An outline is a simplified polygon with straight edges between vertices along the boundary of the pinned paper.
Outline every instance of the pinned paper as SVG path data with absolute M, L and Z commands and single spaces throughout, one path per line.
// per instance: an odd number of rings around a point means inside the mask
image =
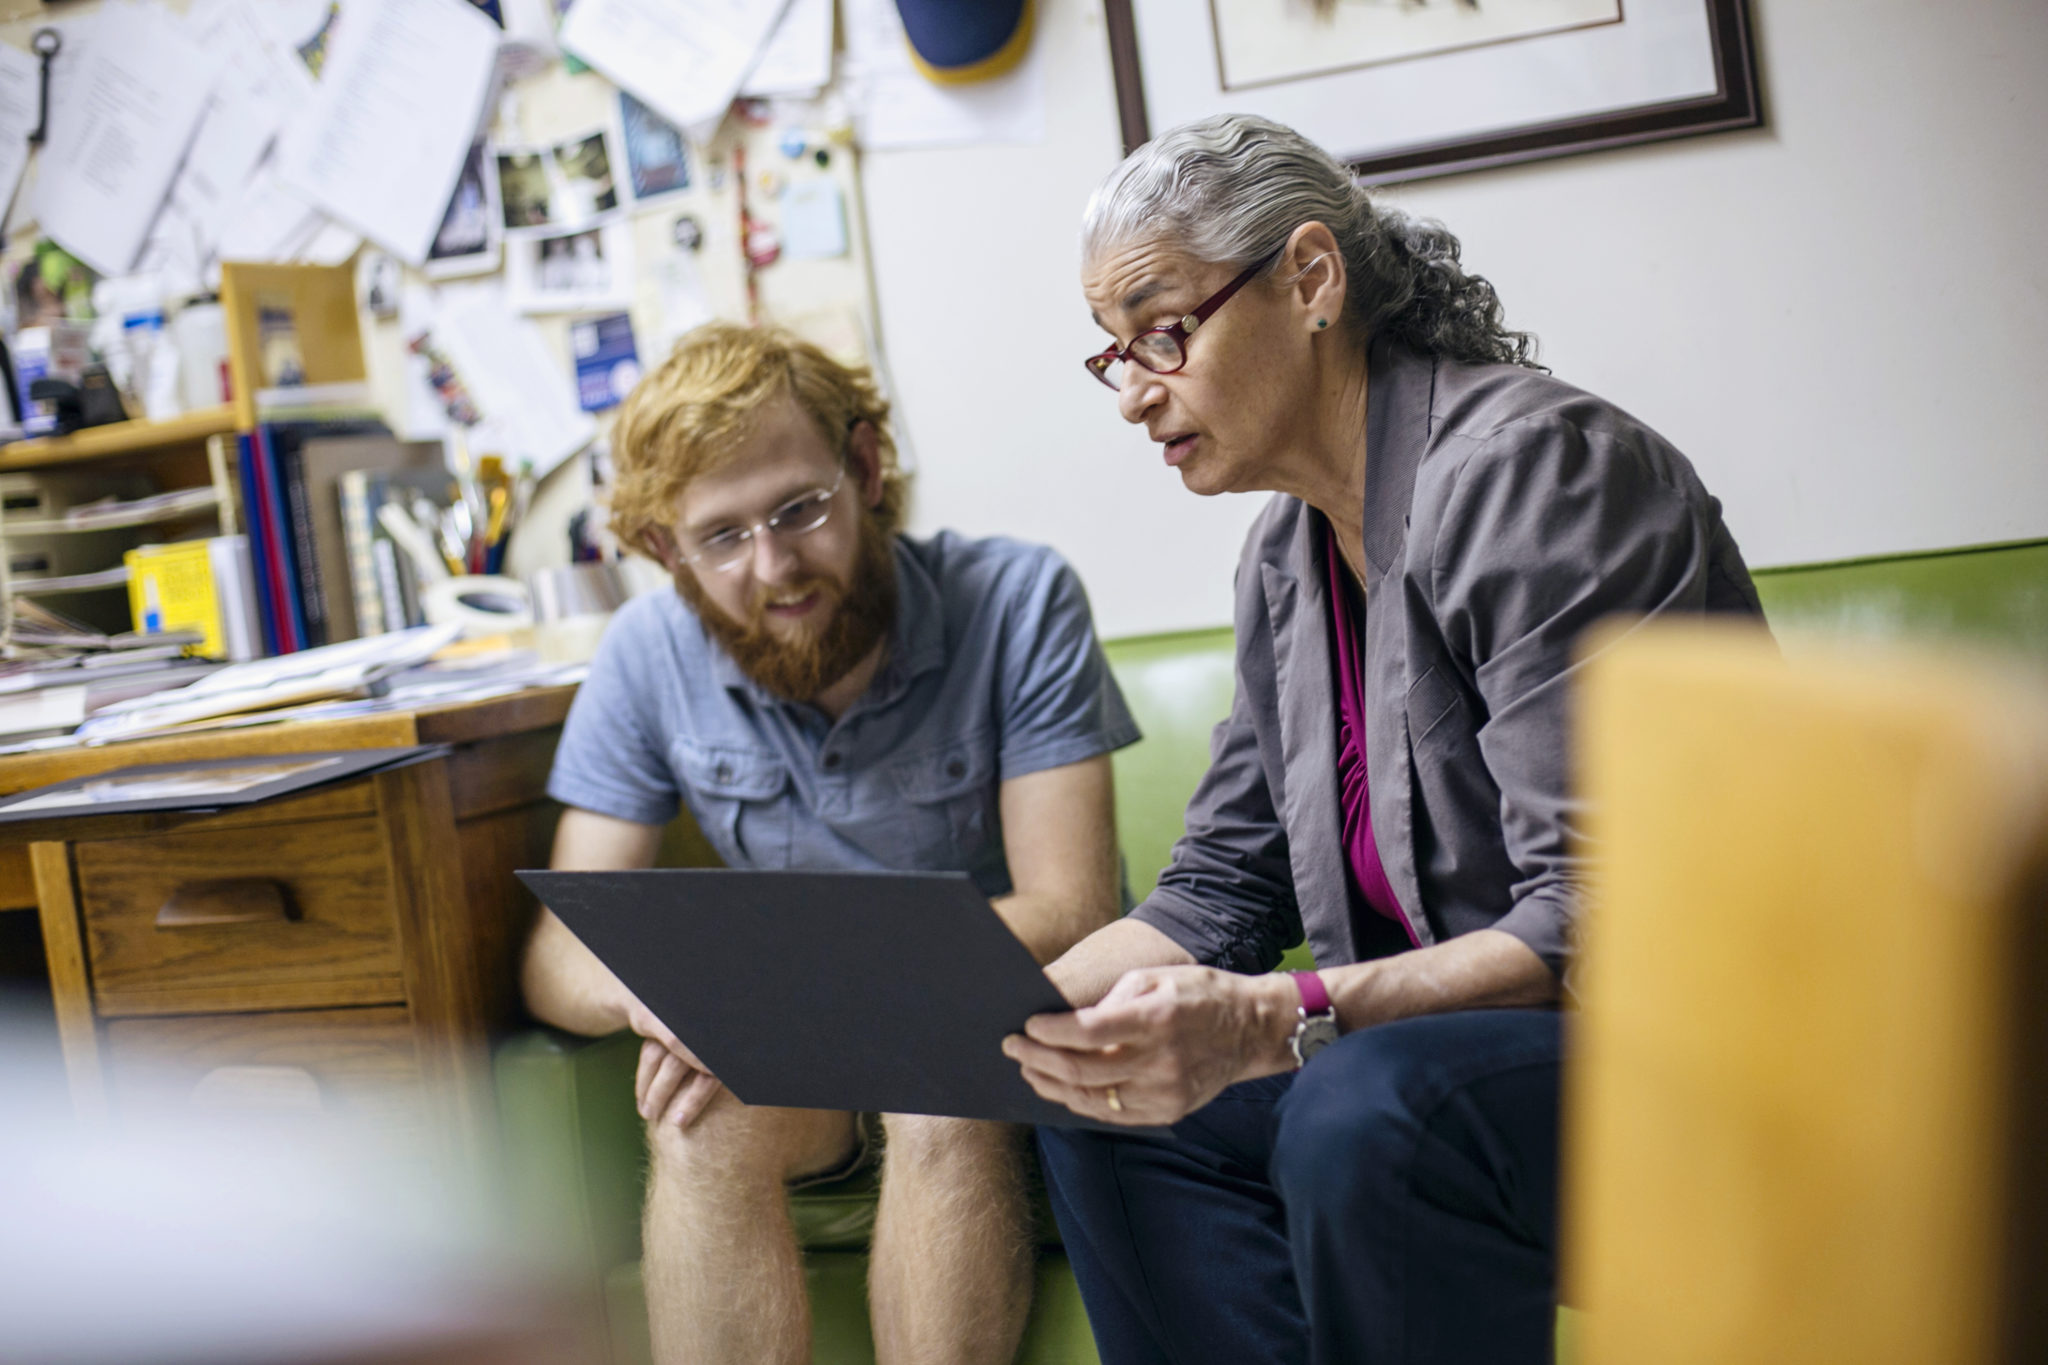
M 540 478 L 589 444 L 597 432 L 593 420 L 579 408 L 572 385 L 534 324 L 511 313 L 494 291 L 478 290 L 440 312 L 431 330 L 473 396 L 483 419 L 473 443 L 480 448 L 502 449 L 516 462 L 525 461 Z
M 433 280 L 495 271 L 500 264 L 502 231 L 494 154 L 487 142 L 480 137 L 472 142 L 455 188 L 428 252 L 424 273 Z
M 781 196 L 781 233 L 785 254 L 792 259 L 819 259 L 843 256 L 848 248 L 843 198 L 837 181 L 821 176 L 796 182 L 786 187 Z
M 559 31 L 561 45 L 702 142 L 707 141 L 760 55 L 788 0 L 578 0 Z
M 320 209 L 355 228 L 415 267 L 425 261 L 465 162 L 489 87 L 500 30 L 464 0 L 350 0 L 344 19 L 333 30 L 315 101 L 298 115 L 280 138 L 277 165 L 280 178 Z
M 28 135 L 35 128 L 39 115 L 40 68 L 38 62 L 19 49 L 0 45 L 0 210 L 11 201 L 26 165 L 29 151 Z
M 302 64 L 276 50 L 249 0 L 219 0 L 212 5 L 196 6 L 190 17 L 200 42 L 221 58 L 221 72 L 154 228 L 146 255 L 203 268 L 214 260 L 242 190 L 255 173 L 286 120 L 313 95 L 312 81 Z
M 544 145 L 499 145 L 494 153 L 504 229 L 509 233 L 550 234 L 590 227 L 614 218 L 621 206 L 621 163 L 610 130 L 596 128 Z
M 182 18 L 153 6 L 112 4 L 75 32 L 84 50 L 67 63 L 61 50 L 51 80 L 64 71 L 66 89 L 60 99 L 53 90 L 50 128 L 41 158 L 34 213 L 48 235 L 102 274 L 125 275 L 135 264 L 208 99 L 217 65 L 215 56 L 192 39 Z
M 623 141 L 633 199 L 638 204 L 690 188 L 691 180 L 688 149 L 682 131 L 629 92 L 623 90 L 617 93 Z
M 830 82 L 833 50 L 834 0 L 791 0 L 746 81 L 742 93 L 751 96 L 800 96 L 813 94 Z
M 714 320 L 716 315 L 709 301 L 705 283 L 695 257 L 685 252 L 666 253 L 656 264 L 653 270 L 660 302 L 659 352 L 665 355 L 683 335 L 699 326 Z
M 616 223 L 553 236 L 509 239 L 505 244 L 508 299 L 513 307 L 523 313 L 577 312 L 622 309 L 630 305 L 633 287 L 632 240 L 628 224 Z
M 584 411 L 595 413 L 619 405 L 639 382 L 641 370 L 629 315 L 622 313 L 575 323 L 571 329 L 579 403 Z

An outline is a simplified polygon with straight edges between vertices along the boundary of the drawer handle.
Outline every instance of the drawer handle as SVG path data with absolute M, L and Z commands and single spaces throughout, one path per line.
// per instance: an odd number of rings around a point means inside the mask
M 293 918 L 284 885 L 263 877 L 197 881 L 179 886 L 158 911 L 154 923 L 159 930 L 211 925 L 267 923 L 284 923 Z

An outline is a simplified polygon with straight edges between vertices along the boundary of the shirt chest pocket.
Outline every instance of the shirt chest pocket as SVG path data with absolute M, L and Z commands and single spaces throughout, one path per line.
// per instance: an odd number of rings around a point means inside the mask
M 964 741 L 927 750 L 892 764 L 888 774 L 901 804 L 902 865 L 907 867 L 968 870 L 975 866 L 1000 834 L 995 757 L 992 744 L 985 739 Z
M 678 740 L 673 755 L 686 799 L 704 834 L 730 868 L 784 868 L 790 864 L 793 818 L 789 771 L 781 759 L 772 753 L 733 747 L 705 746 Z

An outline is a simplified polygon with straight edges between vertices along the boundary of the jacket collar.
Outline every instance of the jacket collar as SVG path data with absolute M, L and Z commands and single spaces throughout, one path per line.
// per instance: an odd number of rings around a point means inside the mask
M 1366 479 L 1363 513 L 1364 551 L 1374 571 L 1385 575 L 1400 557 L 1404 545 L 1417 468 L 1429 440 L 1435 371 L 1434 361 L 1381 336 L 1369 344 Z
M 880 704 L 891 700 L 920 675 L 942 666 L 945 660 L 945 628 L 943 604 L 938 584 L 898 536 L 891 536 L 897 591 L 896 611 L 885 658 L 864 698 Z M 714 675 L 721 686 L 769 705 L 788 705 L 787 700 L 769 692 L 748 676 L 706 631 Z

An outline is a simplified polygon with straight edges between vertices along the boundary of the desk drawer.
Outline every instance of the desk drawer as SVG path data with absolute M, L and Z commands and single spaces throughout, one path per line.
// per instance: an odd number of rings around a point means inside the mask
M 402 1002 L 405 998 L 397 930 L 381 834 L 374 818 L 353 818 L 87 842 L 73 845 L 79 903 L 99 1015 L 200 1013 Z
M 367 1119 L 383 1127 L 410 1128 L 423 1123 L 421 1075 L 408 1011 L 400 1006 L 336 1010 L 115 1020 L 106 1029 L 109 1080 L 114 1103 L 125 1120 L 195 1109 L 315 1112 Z

